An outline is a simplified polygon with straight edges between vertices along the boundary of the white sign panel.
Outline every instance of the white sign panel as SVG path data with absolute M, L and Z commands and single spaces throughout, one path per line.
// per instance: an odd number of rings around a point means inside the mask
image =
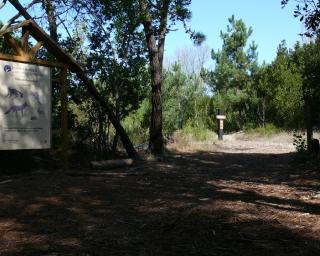
M 216 119 L 221 120 L 225 120 L 226 118 L 226 116 L 224 115 L 218 115 L 217 114 Z
M 224 121 L 223 120 L 219 120 L 219 124 L 220 130 L 223 130 L 224 128 Z
M 45 149 L 51 147 L 51 73 L 50 68 L 37 65 L 6 61 L 0 60 L 0 150 L 38 149 Z

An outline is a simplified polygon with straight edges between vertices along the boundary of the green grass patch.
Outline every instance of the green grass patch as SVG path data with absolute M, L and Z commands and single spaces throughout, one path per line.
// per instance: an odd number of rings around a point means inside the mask
M 282 132 L 279 128 L 272 124 L 267 124 L 263 127 L 250 127 L 250 126 L 245 129 L 245 133 L 249 135 L 257 135 L 266 136 L 270 136 L 278 134 Z
M 194 127 L 187 125 L 189 126 L 186 126 L 181 130 L 177 132 L 183 134 L 181 135 L 191 136 L 192 138 L 193 139 L 197 141 L 204 141 L 209 140 L 213 138 L 213 132 L 205 128 L 201 127 Z

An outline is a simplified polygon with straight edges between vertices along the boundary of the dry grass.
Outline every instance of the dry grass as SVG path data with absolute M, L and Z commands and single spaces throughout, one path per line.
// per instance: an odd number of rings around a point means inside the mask
M 295 151 L 295 148 L 293 144 L 293 133 L 285 132 L 278 133 L 273 135 L 263 135 L 259 133 L 249 133 L 249 134 L 241 132 L 227 135 L 225 135 L 223 141 L 218 141 L 216 134 L 212 132 L 205 141 L 199 140 L 195 138 L 192 134 L 188 134 L 180 132 L 174 133 L 173 140 L 174 142 L 168 146 L 168 149 L 177 152 L 183 152 L 187 153 L 209 151 L 216 151 L 232 153 L 253 153 L 251 152 L 260 153 L 268 153 L 272 154 L 283 153 L 287 153 Z
M 293 141 L 293 132 L 280 132 L 275 134 L 269 135 L 271 134 L 264 135 L 260 133 L 246 133 L 240 132 L 242 133 L 237 133 L 233 135 L 234 138 L 238 140 L 262 141 L 266 141 L 284 143 L 292 143 Z
M 318 169 L 312 169 L 301 166 L 293 166 L 290 161 L 290 154 L 234 153 L 245 142 L 237 139 L 234 144 L 227 141 L 216 145 L 217 151 L 178 154 L 158 162 L 149 162 L 130 168 L 121 168 L 116 171 L 102 170 L 99 176 L 96 170 L 87 169 L 88 176 L 83 176 L 76 168 L 73 173 L 42 171 L 11 177 L 11 182 L 0 183 L 0 256 L 19 256 L 48 255 L 125 256 L 148 255 L 153 256 L 238 255 L 255 256 L 259 255 L 294 256 L 320 255 L 320 213 L 319 174 Z M 228 145 L 232 145 L 232 153 L 224 153 Z
M 285 132 L 284 131 L 276 133 L 272 134 L 268 134 L 264 135 L 260 133 L 245 133 L 241 132 L 239 133 L 235 133 L 234 135 L 237 139 L 246 140 L 266 140 L 274 142 L 291 143 L 293 142 L 293 137 L 294 133 L 299 133 L 303 135 L 305 133 L 303 132 Z M 316 131 L 318 132 L 314 132 L 314 138 L 319 139 L 320 139 L 320 132 Z
M 181 132 L 175 132 L 173 136 L 173 144 L 172 142 L 169 146 L 168 144 L 168 149 L 177 152 L 189 152 L 206 151 L 210 151 L 214 149 L 215 148 L 218 141 L 217 139 L 217 135 L 213 132 L 211 134 L 207 134 L 207 136 L 206 140 L 200 140 L 196 138 L 191 134 L 189 132 L 189 134 Z

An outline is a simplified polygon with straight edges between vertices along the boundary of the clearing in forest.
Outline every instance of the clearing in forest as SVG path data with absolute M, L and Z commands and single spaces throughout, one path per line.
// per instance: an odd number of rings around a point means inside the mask
M 126 169 L 99 172 L 92 170 L 85 171 L 94 175 L 80 176 L 75 170 L 71 173 L 40 171 L 13 177 L 0 177 L 0 255 L 150 255 L 320 255 L 320 197 L 319 172 L 312 168 L 293 164 L 291 141 L 274 137 L 253 139 L 240 134 L 227 137 L 225 142 L 204 146 L 205 151 L 195 148 L 186 152 L 178 152 L 161 162 L 152 162 Z

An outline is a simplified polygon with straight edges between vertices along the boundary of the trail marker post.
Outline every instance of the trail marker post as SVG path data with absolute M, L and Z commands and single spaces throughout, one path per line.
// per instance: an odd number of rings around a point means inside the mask
M 217 116 L 216 117 L 218 124 L 218 138 L 221 142 L 223 140 L 224 130 L 224 121 L 226 118 L 225 114 L 224 116 L 224 111 L 220 109 L 219 108 Z

